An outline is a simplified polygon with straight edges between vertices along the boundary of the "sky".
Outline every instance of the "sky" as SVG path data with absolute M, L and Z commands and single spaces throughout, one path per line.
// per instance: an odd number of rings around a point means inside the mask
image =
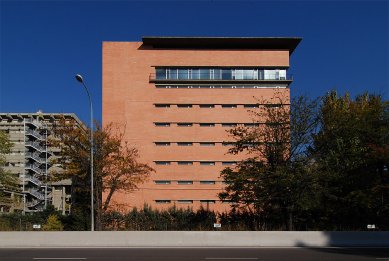
M 289 73 L 293 75 L 294 81 L 290 87 L 292 96 L 307 95 L 313 98 L 323 95 L 332 89 L 342 94 L 349 92 L 353 97 L 366 91 L 383 96 L 385 100 L 389 100 L 389 1 L 253 1 L 239 0 L 221 1 L 217 0 L 201 1 L 117 1 L 46 1 L 10 1 L 0 0 L 0 112 L 35 112 L 39 110 L 49 113 L 74 113 L 84 122 L 89 123 L 89 109 L 88 96 L 80 83 L 76 82 L 74 76 L 78 73 L 82 75 L 92 95 L 95 118 L 101 122 L 102 84 L 102 41 L 141 41 L 142 36 L 193 36 L 268 37 L 303 37 L 302 41 L 292 55 Z

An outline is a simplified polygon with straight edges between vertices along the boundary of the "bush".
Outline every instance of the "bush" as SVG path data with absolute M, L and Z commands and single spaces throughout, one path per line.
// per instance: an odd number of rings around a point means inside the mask
M 63 226 L 61 222 L 55 214 L 49 216 L 46 222 L 43 226 L 42 230 L 47 231 L 61 231 L 63 230 Z

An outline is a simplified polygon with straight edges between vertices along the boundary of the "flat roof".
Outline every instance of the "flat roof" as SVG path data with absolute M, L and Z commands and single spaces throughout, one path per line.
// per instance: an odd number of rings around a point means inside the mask
M 146 37 L 142 37 L 143 44 L 154 48 L 179 49 L 251 49 L 259 49 L 282 50 L 289 50 L 291 55 L 302 39 L 299 37 L 168 37 L 148 36 Z
M 76 114 L 72 113 L 45 113 L 41 112 L 31 113 L 14 113 L 10 112 L 12 113 L 0 113 L 0 122 L 5 119 L 26 119 L 42 117 L 47 120 L 53 119 L 54 120 L 61 119 L 62 117 L 75 119 L 74 120 L 81 126 L 85 126 L 85 124 L 78 118 Z

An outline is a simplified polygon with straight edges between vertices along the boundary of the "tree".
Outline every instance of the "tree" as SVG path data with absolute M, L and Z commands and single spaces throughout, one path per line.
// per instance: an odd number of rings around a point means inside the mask
M 0 215 L 0 230 L 19 231 L 29 231 L 33 230 L 33 224 L 44 224 L 47 220 L 50 215 L 54 215 L 58 217 L 64 218 L 66 217 L 62 217 L 60 212 L 55 210 L 55 206 L 48 204 L 46 209 L 42 210 L 44 211 L 33 212 L 26 215 L 20 212 L 9 213 Z
M 377 95 L 362 94 L 353 99 L 347 94 L 339 96 L 334 90 L 324 96 L 320 110 L 320 131 L 315 135 L 311 153 L 318 167 L 321 187 L 319 210 L 325 224 L 332 229 L 363 229 L 368 224 L 375 224 L 382 229 L 389 229 L 389 223 L 387 217 L 389 212 L 389 103 Z
M 13 203 L 13 199 L 9 197 L 9 192 L 18 190 L 18 178 L 13 175 L 2 167 L 5 165 L 6 161 L 5 155 L 11 152 L 11 149 L 13 145 L 8 136 L 4 131 L 0 131 L 0 206 L 4 206 L 9 207 Z
M 60 220 L 59 220 L 57 215 L 53 214 L 49 216 L 45 224 L 43 225 L 42 230 L 47 231 L 63 231 L 63 226 Z
M 143 182 L 154 169 L 145 164 L 138 162 L 139 156 L 139 151 L 123 140 L 124 132 L 110 124 L 103 128 L 96 124 L 94 135 L 94 196 L 96 211 L 96 230 L 102 230 L 101 218 L 102 212 L 107 210 L 110 206 L 110 202 L 114 193 L 120 191 L 130 191 L 137 188 L 137 184 Z M 54 179 L 59 180 L 68 178 L 72 178 L 73 182 L 75 199 L 72 198 L 73 203 L 79 201 L 84 207 L 77 212 L 85 211 L 85 206 L 89 206 L 86 193 L 90 192 L 90 149 L 89 132 L 85 127 L 77 126 L 75 122 L 63 120 L 53 126 L 53 132 L 55 137 L 52 141 L 53 145 L 61 150 L 60 157 L 57 158 L 56 163 L 61 165 L 63 170 L 53 173 Z M 102 192 L 108 193 L 103 203 Z
M 312 141 L 312 134 L 317 131 L 317 100 L 311 100 L 302 96 L 292 99 L 291 104 L 285 103 L 288 99 L 277 94 L 269 101 L 259 101 L 259 108 L 251 112 L 256 127 L 239 126 L 228 131 L 235 141 L 234 145 L 228 152 L 233 154 L 246 153 L 247 158 L 239 162 L 234 169 L 226 168 L 221 172 L 221 176 L 227 183 L 225 191 L 219 194 L 220 199 L 232 201 L 233 210 L 240 209 L 247 210 L 256 216 L 257 229 L 293 229 L 294 218 L 298 211 L 303 211 L 313 194 L 313 178 L 308 173 L 310 164 L 307 155 L 307 149 Z

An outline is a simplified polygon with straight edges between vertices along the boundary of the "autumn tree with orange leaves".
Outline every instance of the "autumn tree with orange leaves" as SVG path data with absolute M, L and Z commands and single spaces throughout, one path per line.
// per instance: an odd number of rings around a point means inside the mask
M 97 124 L 95 124 L 94 139 L 94 193 L 96 230 L 102 230 L 102 215 L 110 206 L 112 197 L 116 192 L 121 191 L 130 192 L 137 188 L 137 185 L 143 182 L 149 175 L 154 170 L 146 164 L 138 162 L 139 156 L 139 150 L 123 140 L 124 132 L 118 127 L 110 124 L 102 128 Z M 90 168 L 90 131 L 85 126 L 81 126 L 75 121 L 70 121 L 63 119 L 53 126 L 52 132 L 54 138 L 50 141 L 52 146 L 59 148 L 60 154 L 56 159 L 54 163 L 61 167 L 51 173 L 51 179 L 55 181 L 67 179 L 72 179 L 72 213 L 79 216 L 83 216 L 84 223 L 83 227 L 74 227 L 77 229 L 87 229 L 89 220 L 88 216 L 90 212 Z M 104 200 L 102 196 L 103 192 L 107 195 Z

